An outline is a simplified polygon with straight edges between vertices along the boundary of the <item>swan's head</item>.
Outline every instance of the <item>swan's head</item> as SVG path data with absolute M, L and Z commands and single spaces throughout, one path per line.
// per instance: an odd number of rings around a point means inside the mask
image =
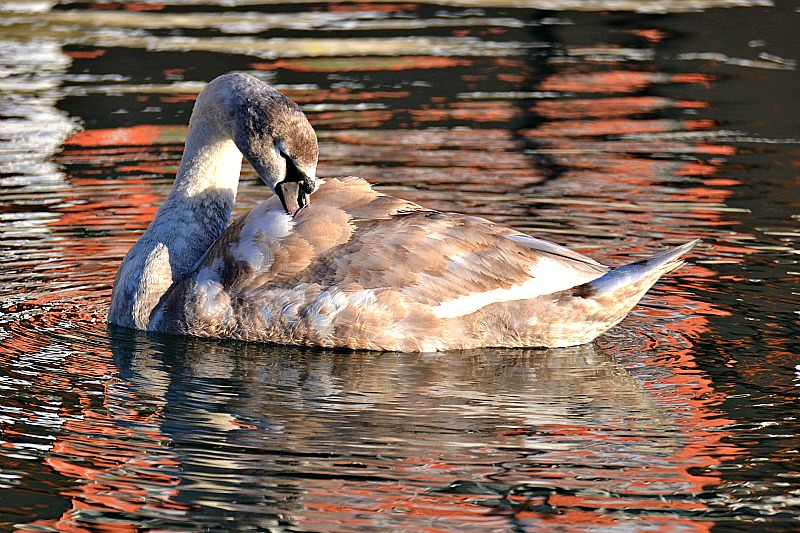
M 229 135 L 265 184 L 279 197 L 287 213 L 293 215 L 309 203 L 309 196 L 317 187 L 316 170 L 319 154 L 317 140 L 314 130 L 299 106 L 266 83 L 252 76 L 242 73 L 233 73 L 218 77 L 205 88 L 198 98 L 195 110 L 210 107 L 204 111 L 216 115 L 216 122 L 225 128 L 225 134 Z

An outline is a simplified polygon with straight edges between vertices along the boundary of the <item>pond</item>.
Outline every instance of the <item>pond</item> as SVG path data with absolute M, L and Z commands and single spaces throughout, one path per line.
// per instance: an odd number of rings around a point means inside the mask
M 800 8 L 796 2 L 686 0 L 577 2 L 493 0 L 322 2 L 179 0 L 130 2 L 1 0 L 0 10 L 0 529 L 27 531 L 738 531 L 800 530 L 800 81 Z M 157 336 L 107 329 L 105 318 L 116 268 L 171 188 L 194 99 L 206 81 L 233 70 L 246 71 L 272 83 L 302 106 L 320 137 L 320 176 L 362 175 L 383 190 L 434 208 L 483 216 L 615 265 L 697 237 L 702 239 L 684 267 L 659 283 L 626 320 L 589 346 L 549 350 L 482 350 L 421 355 L 323 350 Z M 236 208 L 242 213 L 270 195 L 246 165 Z

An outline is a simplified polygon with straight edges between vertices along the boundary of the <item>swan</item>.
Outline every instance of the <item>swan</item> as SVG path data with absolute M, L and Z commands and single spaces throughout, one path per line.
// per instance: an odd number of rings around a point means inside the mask
M 315 175 L 319 152 L 315 132 L 298 105 L 261 80 L 244 73 L 230 73 L 212 80 L 198 96 L 190 120 L 184 153 L 172 189 L 149 226 L 122 261 L 115 278 L 107 322 L 122 327 L 176 334 L 285 344 L 374 350 L 422 352 L 483 347 L 562 347 L 585 344 L 621 321 L 660 277 L 684 264 L 682 257 L 697 240 L 614 269 L 578 253 L 475 216 L 436 211 L 374 190 L 365 180 L 355 177 L 320 179 Z M 274 195 L 229 225 L 244 156 Z

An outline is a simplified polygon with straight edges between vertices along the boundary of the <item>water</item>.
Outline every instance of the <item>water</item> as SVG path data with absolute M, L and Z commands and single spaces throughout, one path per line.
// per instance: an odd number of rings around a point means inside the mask
M 30 531 L 140 530 L 375 531 L 792 531 L 800 529 L 799 401 L 800 366 L 800 147 L 797 2 L 550 2 L 342 3 L 171 1 L 155 3 L 4 2 L 0 10 L 0 529 Z M 302 105 L 321 137 L 320 176 L 355 174 L 425 206 L 485 216 L 615 264 L 698 236 L 704 240 L 685 267 L 658 285 L 628 319 L 593 345 L 563 350 L 488 350 L 430 355 L 355 353 L 151 336 L 107 329 L 104 320 L 115 269 L 171 187 L 194 97 L 206 81 L 229 70 L 247 70 L 271 82 Z M 237 209 L 248 209 L 269 195 L 246 168 Z

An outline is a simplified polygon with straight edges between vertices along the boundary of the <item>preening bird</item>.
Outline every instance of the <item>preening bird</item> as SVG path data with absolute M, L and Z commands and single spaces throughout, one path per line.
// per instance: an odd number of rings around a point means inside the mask
M 217 77 L 199 94 L 190 121 L 184 154 L 172 190 L 148 228 L 124 258 L 115 279 L 108 322 L 124 327 L 179 334 L 300 345 L 398 351 L 429 351 L 491 347 L 561 347 L 586 343 L 620 322 L 660 277 L 684 264 L 681 258 L 697 241 L 613 269 L 581 254 L 478 217 L 432 210 L 376 191 L 363 179 L 352 177 L 320 179 L 315 175 L 319 152 L 315 132 L 299 106 L 267 84 L 247 74 L 235 73 Z M 275 195 L 230 224 L 243 156 Z

